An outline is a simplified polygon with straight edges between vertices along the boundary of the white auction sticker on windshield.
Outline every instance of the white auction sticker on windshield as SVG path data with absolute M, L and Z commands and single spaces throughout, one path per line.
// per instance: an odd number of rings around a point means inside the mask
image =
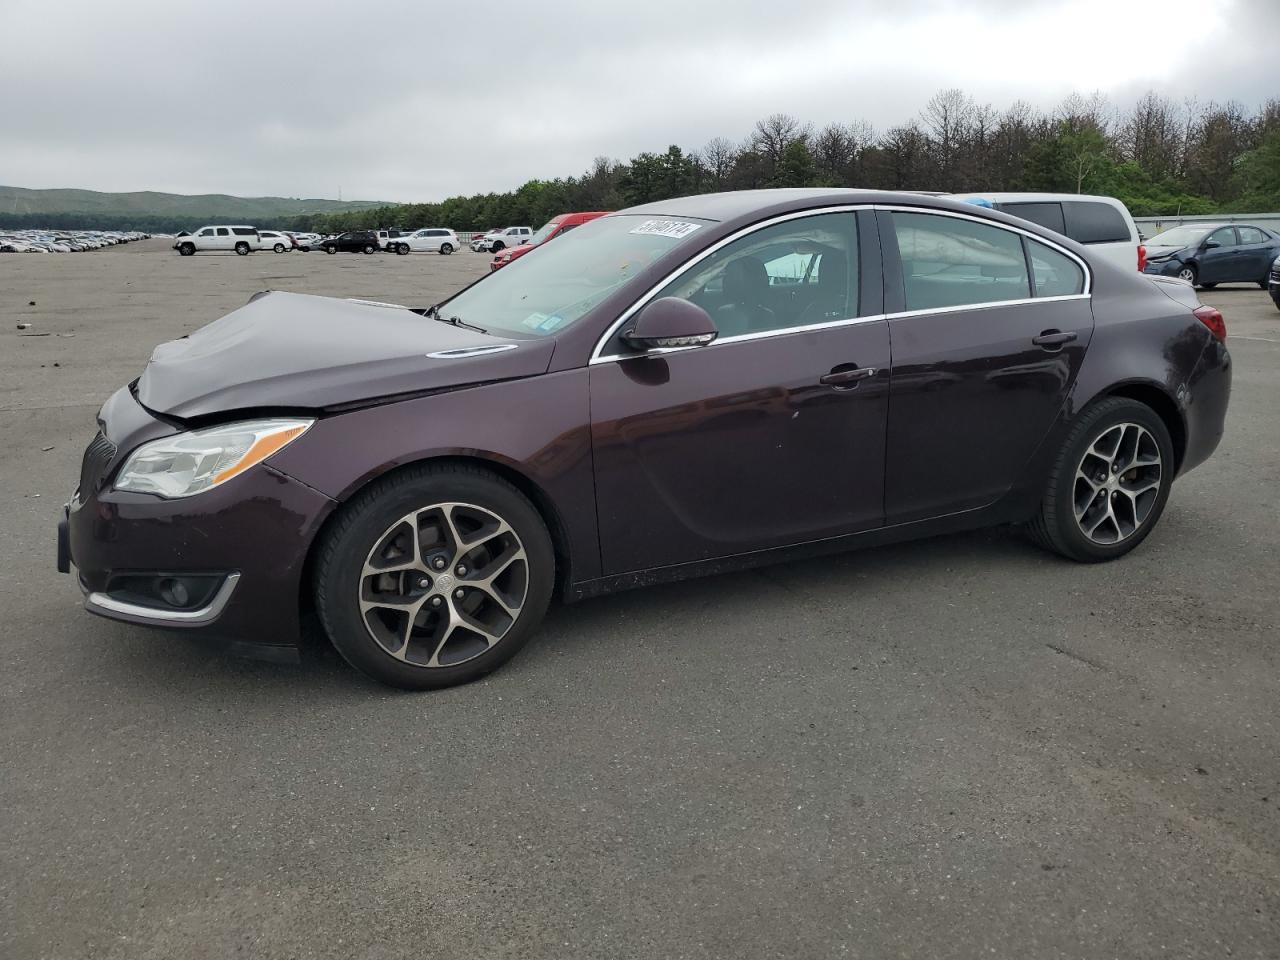
M 689 235 L 702 225 L 683 221 L 660 219 L 651 219 L 644 222 L 629 232 L 633 234 L 653 235 L 681 239 Z

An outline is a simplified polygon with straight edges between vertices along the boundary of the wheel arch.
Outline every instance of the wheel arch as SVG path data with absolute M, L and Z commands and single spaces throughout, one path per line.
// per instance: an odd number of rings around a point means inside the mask
M 559 511 L 549 494 L 532 478 L 512 465 L 497 458 L 471 454 L 449 454 L 427 456 L 402 463 L 388 464 L 385 469 L 372 473 L 350 489 L 335 503 L 317 527 L 308 547 L 303 563 L 299 586 L 299 614 L 305 618 L 314 606 L 312 586 L 319 547 L 328 531 L 342 513 L 347 504 L 370 485 L 402 472 L 427 465 L 443 465 L 454 464 L 482 469 L 510 483 L 528 499 L 545 524 L 551 539 L 556 562 L 555 595 L 563 597 L 571 579 L 572 557 L 568 534 Z
M 1150 407 L 1160 418 L 1169 431 L 1175 454 L 1175 473 L 1180 469 L 1185 458 L 1187 442 L 1187 425 L 1179 404 L 1163 385 L 1150 381 L 1129 381 L 1111 387 L 1094 397 L 1094 401 L 1111 397 L 1121 397 L 1131 399 Z

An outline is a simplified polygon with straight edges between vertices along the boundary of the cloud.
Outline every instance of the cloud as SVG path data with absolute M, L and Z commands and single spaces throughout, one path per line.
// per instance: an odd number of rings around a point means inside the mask
M 1159 9 L 1111 0 L 859 3 L 813 0 L 795 6 L 764 0 L 689 3 L 658 0 L 627 6 L 572 0 L 517 4 L 259 2 L 226 0 L 216 3 L 38 1 L 0 5 L 0 34 L 8 37 L 0 103 L 0 141 L 6 181 L 16 185 L 264 194 L 412 200 L 510 188 L 530 178 L 575 175 L 601 154 L 622 158 L 672 143 L 694 148 L 719 135 L 741 139 L 759 117 L 781 110 L 816 123 L 865 119 L 882 129 L 911 118 L 938 88 L 957 86 L 998 108 L 1020 98 L 1047 109 L 1073 90 L 1100 90 L 1123 104 L 1149 88 L 1176 98 L 1237 99 L 1252 107 L 1280 91 L 1280 67 L 1268 51 L 1267 0 L 1165 0 Z

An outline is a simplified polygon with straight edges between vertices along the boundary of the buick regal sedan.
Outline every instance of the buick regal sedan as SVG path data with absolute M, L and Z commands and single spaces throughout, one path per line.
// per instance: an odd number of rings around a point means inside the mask
M 366 674 L 402 688 L 436 688 L 473 679 L 499 666 L 529 641 L 553 596 L 570 601 L 627 587 L 998 523 L 1022 523 L 1042 545 L 1078 562 L 1112 561 L 1138 546 L 1157 524 L 1175 478 L 1210 457 L 1222 434 L 1231 381 L 1223 318 L 1180 280 L 1147 277 L 1092 257 L 1086 248 L 1024 220 L 939 197 L 858 191 L 789 190 L 721 194 L 666 201 L 604 216 L 432 306 L 416 309 L 271 291 L 187 337 L 158 347 L 141 376 L 106 401 L 59 533 L 59 568 L 76 568 L 88 611 L 119 620 L 217 635 L 265 655 L 295 655 L 301 614 L 313 609 L 341 655 Z

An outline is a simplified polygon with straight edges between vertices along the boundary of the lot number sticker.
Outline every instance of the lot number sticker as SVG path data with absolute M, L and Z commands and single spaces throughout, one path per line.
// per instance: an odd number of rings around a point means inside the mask
M 629 233 L 662 236 L 677 239 L 681 239 L 689 235 L 701 226 L 699 224 L 673 220 L 657 219 L 651 219 L 644 222 L 629 232 Z

